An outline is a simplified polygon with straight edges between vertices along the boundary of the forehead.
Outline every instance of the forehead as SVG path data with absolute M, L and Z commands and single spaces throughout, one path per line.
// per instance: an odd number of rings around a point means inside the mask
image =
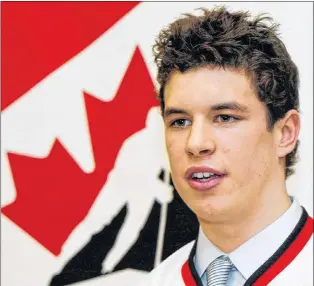
M 249 107 L 255 104 L 260 105 L 262 104 L 257 97 L 254 88 L 250 79 L 245 72 L 241 70 L 237 70 L 218 68 L 201 67 L 201 68 L 189 70 L 183 73 L 177 72 L 172 73 L 165 87 L 164 94 L 165 106 L 170 106 L 183 108 L 204 107 L 211 105 L 226 102 L 236 101 Z

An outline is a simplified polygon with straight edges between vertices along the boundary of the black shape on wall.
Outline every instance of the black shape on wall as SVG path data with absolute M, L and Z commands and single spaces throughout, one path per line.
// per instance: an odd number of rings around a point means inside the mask
M 164 260 L 173 253 L 180 248 L 192 240 L 196 239 L 198 233 L 199 225 L 198 221 L 195 215 L 185 204 L 175 190 L 173 201 L 168 205 L 167 220 L 165 235 L 164 246 L 162 260 Z
M 50 282 L 50 286 L 60 286 L 67 285 L 84 280 L 96 277 L 101 275 L 101 270 L 102 262 L 114 244 L 117 235 L 119 230 L 123 223 L 127 213 L 127 206 L 124 206 L 118 214 L 112 221 L 110 225 L 105 226 L 100 232 L 93 235 L 88 243 L 66 264 L 61 273 L 54 276 Z
M 127 204 L 113 220 L 110 225 L 105 226 L 102 231 L 92 236 L 91 240 L 68 262 L 60 274 L 53 277 L 49 286 L 62 286 L 71 284 L 80 281 L 93 278 L 101 275 L 101 269 L 102 263 L 111 248 L 124 221 L 127 211 Z M 174 199 L 168 206 L 167 219 L 162 259 L 165 259 L 174 252 L 197 237 L 199 226 L 198 222 L 195 216 L 191 211 L 184 203 L 176 191 L 174 191 Z M 137 240 L 127 253 L 114 269 L 113 272 L 128 268 L 150 271 L 154 268 L 154 264 L 156 249 L 160 215 L 161 207 L 159 203 L 155 202 L 145 225 L 141 231 Z M 164 181 L 164 170 L 161 170 L 158 176 L 160 180 Z M 170 183 L 173 187 L 173 183 L 170 177 Z
M 124 257 L 119 263 L 114 270 L 115 271 L 121 270 L 127 268 L 131 268 L 139 270 L 150 271 L 154 268 L 154 263 L 157 241 L 158 231 L 160 212 L 160 205 L 156 202 L 155 202 L 152 209 L 148 219 L 139 236 L 135 243 Z

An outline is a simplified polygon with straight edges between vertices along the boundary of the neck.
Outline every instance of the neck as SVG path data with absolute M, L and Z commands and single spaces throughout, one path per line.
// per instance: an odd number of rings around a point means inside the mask
M 206 237 L 222 251 L 226 253 L 230 253 L 248 240 L 253 236 L 265 228 L 279 218 L 284 213 L 287 211 L 291 204 L 290 199 L 284 187 L 282 192 L 273 192 L 265 195 L 256 200 L 254 207 L 249 211 L 244 212 L 237 219 L 225 221 L 221 221 L 217 223 L 210 222 L 199 219 L 200 224 Z

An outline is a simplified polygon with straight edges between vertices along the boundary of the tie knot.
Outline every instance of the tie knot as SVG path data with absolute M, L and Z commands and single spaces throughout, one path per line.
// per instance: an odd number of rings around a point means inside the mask
M 228 256 L 224 255 L 222 255 L 213 261 L 209 266 L 207 270 L 207 278 L 208 286 L 225 286 L 227 282 L 229 274 L 231 270 L 233 265 Z
M 216 260 L 219 260 L 224 261 L 230 263 L 231 263 L 231 261 L 227 255 L 223 255 L 219 256 Z

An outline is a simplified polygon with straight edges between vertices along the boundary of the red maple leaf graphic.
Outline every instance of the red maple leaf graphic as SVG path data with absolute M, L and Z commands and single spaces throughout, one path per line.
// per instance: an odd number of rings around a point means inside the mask
M 138 2 L 90 2 L 86 1 L 78 2 L 19 2 L 1 2 L 1 34 L 2 38 L 1 45 L 1 91 L 3 96 L 1 98 L 1 109 L 3 110 L 39 82 L 51 72 L 56 69 L 82 50 L 104 33 L 113 25 L 140 3 Z
M 96 167 L 93 173 L 89 174 L 84 173 L 60 143 L 57 139 L 48 158 L 38 159 L 13 154 L 9 154 L 9 159 L 16 188 L 17 198 L 12 204 L 2 208 L 2 213 L 18 225 L 55 255 L 59 254 L 62 246 L 68 236 L 75 227 L 86 215 L 102 187 L 106 181 L 108 172 L 112 169 L 119 149 L 126 138 L 145 127 L 146 114 L 150 108 L 157 105 L 157 101 L 154 96 L 154 87 L 145 63 L 139 50 L 136 50 L 115 98 L 110 102 L 103 102 L 85 93 L 85 101 Z

